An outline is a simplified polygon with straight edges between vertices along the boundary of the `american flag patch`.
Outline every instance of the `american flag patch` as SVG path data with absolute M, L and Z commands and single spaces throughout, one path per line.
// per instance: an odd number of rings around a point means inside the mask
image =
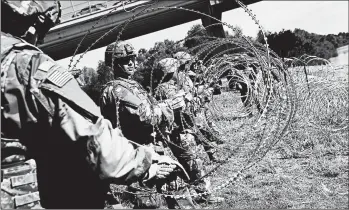
M 61 71 L 57 69 L 54 69 L 50 74 L 47 79 L 54 84 L 59 87 L 63 87 L 66 83 L 72 79 L 73 79 L 73 77 L 71 73 L 67 71 Z

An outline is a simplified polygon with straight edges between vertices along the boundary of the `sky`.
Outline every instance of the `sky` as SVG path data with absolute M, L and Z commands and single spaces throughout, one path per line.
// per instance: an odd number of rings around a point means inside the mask
M 288 29 L 292 30 L 298 28 L 305 30 L 309 32 L 323 35 L 330 34 L 337 34 L 340 32 L 348 32 L 348 1 L 261 1 L 248 6 L 252 11 L 264 29 L 273 32 L 277 32 L 283 29 Z M 188 30 L 195 24 L 201 24 L 201 20 L 197 20 L 180 25 L 127 40 L 129 42 L 133 44 L 137 51 L 141 48 L 149 49 L 154 46 L 155 42 L 162 41 L 166 39 L 177 41 L 183 39 L 186 35 Z M 248 36 L 255 37 L 259 29 L 252 19 L 242 8 L 239 8 L 222 13 L 222 22 L 228 23 L 229 25 L 238 26 L 242 29 L 244 35 Z M 96 68 L 99 60 L 104 60 L 104 52 L 106 47 L 103 47 L 86 53 L 77 65 L 76 68 L 89 67 Z M 64 67 L 68 67 L 71 57 L 57 61 Z

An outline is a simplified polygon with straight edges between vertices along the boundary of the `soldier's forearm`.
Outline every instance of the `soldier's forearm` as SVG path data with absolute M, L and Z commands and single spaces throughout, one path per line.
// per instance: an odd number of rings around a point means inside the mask
M 90 155 L 92 161 L 89 162 L 94 162 L 93 158 L 98 161 L 96 166 L 97 166 L 100 173 L 100 177 L 106 179 L 113 179 L 116 183 L 123 184 L 129 183 L 143 178 L 145 174 L 148 170 L 152 162 L 153 156 L 151 150 L 144 147 L 140 147 L 136 148 L 122 135 L 120 129 L 112 129 L 111 125 L 108 120 L 103 120 L 101 127 L 104 127 L 101 133 L 95 141 L 96 145 L 95 149 L 92 148 L 91 150 L 96 152 L 97 160 L 94 155 Z M 88 154 L 92 154 L 91 152 Z
M 119 129 L 113 129 L 110 122 L 102 117 L 94 124 L 84 118 L 67 105 L 62 104 L 60 106 L 60 116 L 64 116 L 60 119 L 61 123 L 61 127 L 64 131 L 72 140 L 78 142 L 85 141 L 87 142 L 82 144 L 87 150 L 87 154 L 86 159 L 94 171 L 99 175 L 101 179 L 109 179 L 120 184 L 125 184 L 142 178 L 150 167 L 153 155 L 150 150 L 142 147 L 136 148 L 124 137 Z

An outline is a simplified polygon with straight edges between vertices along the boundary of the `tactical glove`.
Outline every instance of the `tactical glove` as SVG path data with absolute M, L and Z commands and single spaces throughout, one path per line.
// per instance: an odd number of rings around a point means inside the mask
M 156 178 L 154 179 L 164 179 L 168 177 L 174 170 L 178 166 L 174 163 L 171 162 L 174 161 L 170 158 L 166 156 L 160 156 L 159 159 L 162 162 L 154 163 L 150 166 L 150 167 L 148 171 L 148 175 L 146 179 L 146 181 L 149 180 Z M 165 157 L 167 158 L 164 158 Z

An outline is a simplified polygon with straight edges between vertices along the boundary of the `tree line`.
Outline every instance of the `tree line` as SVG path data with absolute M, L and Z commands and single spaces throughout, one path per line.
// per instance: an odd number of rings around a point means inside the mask
M 313 33 L 310 33 L 304 30 L 296 28 L 293 31 L 289 30 L 283 30 L 279 32 L 266 32 L 266 35 L 269 47 L 282 58 L 289 57 L 299 57 L 305 54 L 311 55 L 326 59 L 337 56 L 337 48 L 348 45 L 349 43 L 349 33 L 345 33 L 343 32 L 336 34 L 321 35 Z M 265 42 L 261 31 L 259 31 L 255 40 L 265 45 Z
M 267 31 L 266 35 L 269 47 L 282 58 L 299 57 L 305 54 L 312 55 L 327 59 L 337 56 L 336 48 L 348 45 L 349 39 L 349 33 L 342 32 L 338 34 L 321 35 L 308 32 L 299 28 L 294 30 L 284 30 L 272 33 Z M 187 39 L 177 42 L 166 39 L 161 42 L 156 42 L 153 47 L 148 50 L 143 48 L 139 49 L 137 58 L 136 58 L 141 68 L 149 69 L 153 68 L 155 61 L 164 58 L 173 56 L 177 52 L 190 49 L 191 54 L 195 54 L 200 50 L 200 46 L 213 39 L 208 34 L 204 27 L 200 24 L 195 24 L 187 33 Z M 84 67 L 80 76 L 80 80 L 84 83 L 83 89 L 95 102 L 98 106 L 102 87 L 108 82 L 113 79 L 113 72 L 109 67 L 105 66 L 104 61 L 99 61 L 98 65 L 96 70 L 92 68 Z M 235 31 L 225 31 L 226 37 L 231 38 L 244 33 L 240 27 L 236 27 Z M 261 31 L 259 31 L 255 38 L 247 37 L 250 41 L 265 44 Z M 214 53 L 218 53 L 216 50 Z M 137 78 L 140 80 L 143 78 Z

